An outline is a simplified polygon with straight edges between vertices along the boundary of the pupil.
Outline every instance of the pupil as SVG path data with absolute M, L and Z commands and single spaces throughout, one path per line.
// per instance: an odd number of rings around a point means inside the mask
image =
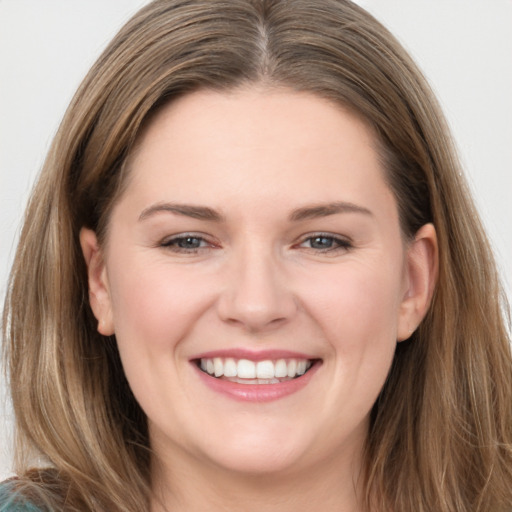
M 314 239 L 313 237 L 311 244 L 313 248 L 317 248 L 321 249 L 330 248 L 332 245 L 332 239 L 331 239 L 327 237 L 315 237 Z
M 200 244 L 200 240 L 198 238 L 194 237 L 188 237 L 181 239 L 179 243 L 179 246 L 183 248 L 199 248 Z

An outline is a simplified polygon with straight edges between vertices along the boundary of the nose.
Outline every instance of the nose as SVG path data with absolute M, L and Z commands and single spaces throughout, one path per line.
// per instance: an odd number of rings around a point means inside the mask
M 223 321 L 242 327 L 250 332 L 260 332 L 272 329 L 291 320 L 297 311 L 297 304 L 288 279 L 277 259 L 270 251 L 246 247 L 240 254 L 234 255 L 228 269 L 222 293 L 218 301 L 218 314 Z

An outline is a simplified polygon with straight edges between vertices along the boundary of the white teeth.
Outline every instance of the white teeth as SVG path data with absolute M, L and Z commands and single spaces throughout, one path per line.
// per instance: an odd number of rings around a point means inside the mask
M 237 375 L 237 365 L 236 361 L 232 358 L 227 358 L 224 363 L 224 376 L 227 377 L 236 377 Z
M 281 382 L 281 381 L 275 378 L 271 379 L 243 379 L 236 377 L 237 378 L 228 379 L 232 382 L 244 384 L 254 385 L 255 384 L 277 384 Z
M 297 373 L 297 361 L 293 359 L 289 361 L 287 371 L 287 376 L 293 378 Z
M 274 365 L 272 361 L 267 360 L 263 361 L 259 361 L 256 366 L 256 373 L 258 379 L 270 379 L 274 378 L 275 374 Z
M 215 357 L 213 361 L 214 365 L 214 373 L 216 377 L 222 376 L 224 373 L 224 367 L 222 359 L 217 357 L 216 359 Z
M 226 358 L 216 357 L 214 358 L 205 358 L 201 359 L 199 364 L 201 369 L 207 373 L 218 378 L 223 377 L 235 382 L 242 382 L 248 384 L 273 384 L 303 375 L 312 365 L 311 360 L 299 359 L 280 359 L 275 361 L 269 360 L 265 360 L 256 362 L 246 359 L 235 360 L 234 358 Z
M 303 375 L 306 371 L 306 361 L 299 361 L 297 364 L 297 371 L 298 375 Z
M 270 379 L 258 379 L 258 383 L 261 384 L 277 384 L 281 382 L 278 379 L 274 378 Z
M 252 379 L 256 378 L 256 366 L 254 362 L 244 359 L 238 360 L 237 371 L 237 376 L 240 378 Z
M 286 361 L 283 359 L 281 359 L 276 362 L 275 367 L 275 376 L 276 378 L 280 378 L 287 377 L 288 375 L 288 367 Z

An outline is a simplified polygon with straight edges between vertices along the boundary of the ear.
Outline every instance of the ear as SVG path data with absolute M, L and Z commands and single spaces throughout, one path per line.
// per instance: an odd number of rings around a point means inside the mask
M 405 275 L 405 289 L 399 311 L 397 341 L 402 341 L 410 337 L 425 316 L 431 303 L 438 274 L 438 247 L 435 227 L 429 223 L 418 230 L 413 241 L 407 249 Z
M 98 322 L 98 332 L 104 336 L 108 336 L 114 334 L 114 326 L 112 308 L 109 285 L 103 255 L 96 236 L 95 232 L 89 229 L 82 228 L 80 232 L 80 243 L 87 267 L 89 291 L 89 299 L 92 310 Z

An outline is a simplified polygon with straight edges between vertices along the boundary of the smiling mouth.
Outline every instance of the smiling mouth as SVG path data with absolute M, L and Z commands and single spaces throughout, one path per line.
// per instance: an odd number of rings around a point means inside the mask
M 215 378 L 241 384 L 277 384 L 299 378 L 308 372 L 315 363 L 320 360 L 290 358 L 286 359 L 268 360 L 264 360 L 255 362 L 247 359 L 242 359 L 215 357 L 213 358 L 203 358 L 196 360 L 197 366 L 205 373 Z

